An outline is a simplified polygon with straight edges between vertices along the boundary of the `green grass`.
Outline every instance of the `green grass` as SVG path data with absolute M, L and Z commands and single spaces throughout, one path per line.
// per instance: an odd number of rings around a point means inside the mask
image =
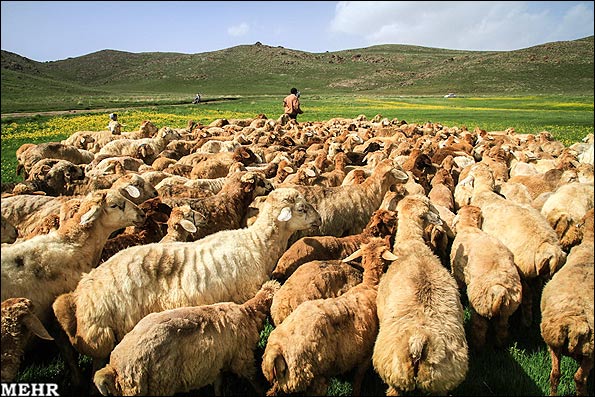
M 502 130 L 512 126 L 518 133 L 536 133 L 547 129 L 559 140 L 568 145 L 593 132 L 593 95 L 473 96 L 445 99 L 440 96 L 339 95 L 304 95 L 302 97 L 302 106 L 305 112 L 300 118 L 300 122 L 324 121 L 334 117 L 354 118 L 362 113 L 370 119 L 378 114 L 391 119 L 395 118 L 412 123 L 422 123 L 430 121 L 448 126 L 465 126 L 472 131 L 476 126 L 489 131 Z M 550 359 L 536 323 L 529 331 L 512 324 L 510 345 L 505 349 L 487 349 L 481 353 L 472 351 L 467 379 L 451 395 L 548 395 L 549 389 Z M 206 101 L 198 105 L 156 105 L 118 111 L 120 121 L 127 125 L 126 130 L 136 130 L 144 119 L 152 119 L 157 126 L 184 127 L 190 118 L 205 125 L 218 118 L 248 118 L 263 113 L 270 118 L 277 118 L 282 110 L 282 95 L 253 95 L 232 97 L 205 97 Z M 23 143 L 61 140 L 78 130 L 98 130 L 107 125 L 107 114 L 117 106 L 98 114 L 79 112 L 62 116 L 2 117 L 2 182 L 18 181 L 14 152 Z M 46 381 L 59 383 L 62 396 L 70 393 L 67 370 L 51 348 L 44 353 L 28 356 L 18 380 L 24 382 Z M 562 361 L 562 379 L 559 390 L 560 395 L 571 395 L 574 390 L 572 375 L 578 367 L 572 359 L 564 357 Z M 387 388 L 371 368 L 365 378 L 362 391 L 364 395 L 383 395 Z M 339 396 L 351 394 L 350 373 L 331 379 L 329 395 Z M 245 381 L 229 375 L 225 388 L 227 395 L 247 395 L 253 393 Z M 259 364 L 268 335 L 273 328 L 268 323 L 261 336 L 255 358 Z M 81 357 L 81 366 L 89 373 L 89 358 Z M 200 395 L 213 395 L 213 388 L 203 388 Z M 593 396 L 593 376 L 589 380 L 589 394 Z

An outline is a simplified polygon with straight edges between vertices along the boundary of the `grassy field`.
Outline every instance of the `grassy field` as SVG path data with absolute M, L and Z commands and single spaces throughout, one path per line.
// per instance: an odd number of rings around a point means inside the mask
M 579 141 L 594 130 L 593 96 L 546 95 L 542 96 L 493 96 L 461 97 L 446 99 L 439 96 L 405 96 L 355 95 L 317 96 L 303 95 L 301 99 L 304 112 L 299 121 L 323 121 L 335 117 L 355 117 L 363 113 L 370 119 L 378 114 L 412 123 L 436 122 L 448 126 L 465 126 L 470 130 L 479 127 L 488 131 L 503 130 L 512 126 L 518 133 L 538 133 L 546 129 L 566 145 Z M 150 120 L 157 126 L 184 127 L 190 119 L 206 125 L 217 118 L 249 118 L 262 113 L 271 118 L 277 118 L 282 110 L 282 96 L 262 96 L 206 97 L 209 101 L 196 105 L 175 105 L 176 98 L 165 98 L 171 104 L 131 109 L 118 105 L 108 105 L 105 113 L 87 114 L 81 112 L 56 116 L 2 117 L 2 183 L 17 181 L 15 151 L 21 144 L 31 142 L 58 141 L 79 130 L 104 130 L 108 120 L 107 114 L 116 108 L 126 131 L 137 130 L 142 120 Z M 549 394 L 550 357 L 539 333 L 538 319 L 530 329 L 522 329 L 517 318 L 513 317 L 510 344 L 506 349 L 488 349 L 482 352 L 471 351 L 468 377 L 451 395 L 519 395 L 532 396 Z M 52 347 L 48 345 L 28 357 L 18 380 L 22 382 L 54 382 L 59 384 L 61 395 L 70 395 L 68 377 L 63 364 Z M 564 357 L 562 363 L 562 379 L 559 389 L 559 395 L 572 395 L 574 391 L 572 376 L 578 367 L 574 360 Z M 363 395 L 383 395 L 386 387 L 370 368 L 364 383 Z M 330 395 L 351 395 L 350 374 L 332 379 Z M 243 381 L 230 376 L 226 388 L 227 395 L 252 394 L 250 387 Z M 264 333 L 255 360 L 260 360 L 266 339 L 271 329 L 270 325 Z M 89 372 L 89 359 L 81 356 L 81 365 Z M 106 102 L 89 103 L 89 108 L 104 107 Z M 212 388 L 204 388 L 199 394 L 212 396 Z M 589 380 L 589 395 L 593 395 L 593 376 Z

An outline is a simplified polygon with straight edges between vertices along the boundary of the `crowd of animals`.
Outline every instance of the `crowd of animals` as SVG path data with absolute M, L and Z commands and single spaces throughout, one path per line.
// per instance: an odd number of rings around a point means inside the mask
M 445 396 L 463 382 L 468 374 L 470 349 L 509 345 L 510 317 L 518 311 L 524 327 L 539 319 L 541 334 L 551 356 L 550 393 L 557 394 L 561 355 L 571 356 L 580 366 L 574 377 L 577 395 L 585 395 L 594 357 L 593 135 L 566 148 L 546 131 L 529 134 L 445 126 L 438 123 L 412 124 L 396 119 L 359 117 L 300 123 L 285 118 L 269 119 L 262 114 L 250 119 L 217 119 L 207 126 L 190 121 L 186 128 L 158 127 L 148 120 L 131 132 L 79 131 L 60 142 L 21 145 L 16 154 L 22 182 L 2 185 L 1 215 L 2 382 L 14 382 L 25 355 L 45 338 L 58 346 L 76 386 L 105 395 L 171 395 L 212 385 L 219 396 L 225 372 L 246 379 L 259 395 L 291 394 L 325 395 L 331 377 L 353 371 L 353 395 L 360 394 L 364 375 L 373 367 L 391 396 L 414 391 Z M 78 353 L 93 358 L 92 379 L 85 379 L 77 361 Z M 260 359 L 254 353 L 268 318 L 273 326 Z M 464 305 L 471 311 L 470 327 L 464 328 Z M 540 299 L 540 316 L 531 310 Z

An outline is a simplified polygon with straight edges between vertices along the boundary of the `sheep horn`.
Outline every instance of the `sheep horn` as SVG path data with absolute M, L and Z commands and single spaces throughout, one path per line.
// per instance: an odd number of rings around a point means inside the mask
M 360 248 L 347 257 L 342 260 L 342 262 L 348 262 L 356 259 L 362 256 L 362 252 L 361 248 Z

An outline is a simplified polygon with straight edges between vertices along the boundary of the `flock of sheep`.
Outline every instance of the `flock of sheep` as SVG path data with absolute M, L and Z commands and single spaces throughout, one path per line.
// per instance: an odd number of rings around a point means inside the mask
M 561 354 L 574 358 L 580 366 L 574 377 L 577 395 L 587 395 L 587 379 L 593 366 L 593 216 L 593 135 L 567 148 L 545 131 L 534 134 L 449 127 L 437 123 L 413 124 L 380 116 L 298 123 L 281 117 L 275 121 L 261 114 L 254 119 L 216 120 L 208 126 L 189 122 L 186 128 L 157 127 L 147 120 L 132 132 L 80 131 L 61 142 L 22 145 L 17 151 L 18 169 L 25 181 L 2 186 L 1 298 L 2 302 L 2 382 L 14 381 L 25 353 L 35 348 L 38 338 L 55 340 L 77 387 L 95 387 L 102 395 L 171 395 L 213 385 L 216 395 L 222 394 L 222 375 L 230 372 L 248 380 L 257 394 L 299 393 L 324 396 L 331 377 L 353 371 L 353 395 L 359 395 L 366 372 L 372 367 L 393 396 L 415 391 L 445 396 L 464 381 L 469 371 L 469 350 L 509 344 L 509 319 L 518 310 L 526 327 L 539 317 L 542 337 L 551 354 L 550 393 L 555 396 L 559 382 Z M 93 380 L 84 379 L 76 354 L 93 357 Z M 261 361 L 254 353 L 268 318 L 272 324 Z M 468 304 L 472 321 L 466 333 L 462 303 Z M 536 298 L 540 300 L 540 317 L 531 311 Z

